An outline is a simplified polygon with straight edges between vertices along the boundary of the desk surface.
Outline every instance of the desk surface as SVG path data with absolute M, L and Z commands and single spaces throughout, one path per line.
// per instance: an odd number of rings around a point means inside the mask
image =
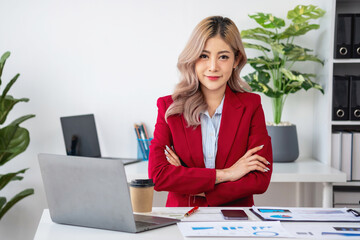
M 346 173 L 342 172 L 314 159 L 309 158 L 305 159 L 300 159 L 294 162 L 288 163 L 274 163 L 272 177 L 270 182 L 331 182 L 329 183 L 338 182 L 346 182 Z M 126 169 L 127 175 L 129 180 L 136 178 L 148 178 L 148 162 L 146 161 L 135 163 L 135 164 L 126 165 Z
M 160 240 L 166 240 L 195 239 L 193 238 L 184 238 L 176 225 L 169 226 L 153 230 L 135 234 L 106 230 L 88 228 L 64 225 L 53 223 L 51 220 L 48 209 L 45 209 L 41 218 L 34 240 L 77 240 L 99 240 L 97 239 L 108 240 L 128 239 L 137 240 L 149 240 L 153 239 Z M 314 225 L 320 228 L 321 226 L 346 227 L 359 227 L 359 223 L 309 223 L 289 222 L 285 222 L 281 224 L 290 232 L 296 232 L 299 226 L 301 225 L 303 230 L 305 228 L 313 229 Z M 159 207 L 157 208 L 153 208 L 153 213 L 157 213 L 154 215 L 160 215 L 161 213 L 165 213 L 176 210 L 182 213 L 187 211 L 191 208 L 165 208 Z M 258 218 L 250 212 L 248 208 L 245 208 L 250 221 L 258 221 Z M 212 238 L 198 238 L 196 239 L 209 240 L 219 240 L 224 238 Z M 204 210 L 211 209 L 211 211 L 218 210 L 220 215 L 220 210 L 225 208 L 204 208 Z M 326 239 L 342 239 L 338 236 L 331 236 Z M 243 238 L 228 238 L 231 239 L 245 239 Z M 270 239 L 268 238 L 255 238 L 258 239 Z M 317 239 L 315 238 L 305 238 L 308 239 Z M 344 239 L 349 239 L 349 237 L 345 237 Z M 356 238 L 350 237 L 351 240 Z M 293 237 L 288 239 L 294 239 Z

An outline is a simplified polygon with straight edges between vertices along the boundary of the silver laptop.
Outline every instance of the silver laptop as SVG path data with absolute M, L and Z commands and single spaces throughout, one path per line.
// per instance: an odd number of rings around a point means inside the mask
M 56 223 L 127 232 L 135 233 L 157 228 L 173 224 L 180 221 L 177 219 L 167 218 L 133 214 L 128 185 L 123 162 L 118 160 L 71 156 L 67 156 L 48 154 L 39 154 L 38 157 L 46 195 L 51 218 Z
M 129 158 L 105 157 L 101 155 L 100 147 L 96 127 L 95 118 L 93 114 L 89 114 L 85 115 L 82 115 L 63 117 L 60 118 L 64 139 L 66 152 L 67 155 L 102 158 L 113 159 L 117 159 L 123 161 L 124 165 L 141 161 L 141 159 Z

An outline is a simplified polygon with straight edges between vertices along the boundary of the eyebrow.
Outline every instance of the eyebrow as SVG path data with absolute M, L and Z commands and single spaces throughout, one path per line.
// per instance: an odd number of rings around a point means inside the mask
M 225 50 L 221 51 L 219 51 L 218 54 L 227 53 L 231 53 L 229 51 Z M 209 53 L 211 52 L 207 50 L 203 50 L 203 52 L 208 53 Z

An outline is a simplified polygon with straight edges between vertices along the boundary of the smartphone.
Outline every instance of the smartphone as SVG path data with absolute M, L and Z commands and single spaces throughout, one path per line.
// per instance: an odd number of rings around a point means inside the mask
M 222 213 L 224 217 L 224 219 L 229 220 L 248 220 L 248 217 L 244 210 L 221 210 Z

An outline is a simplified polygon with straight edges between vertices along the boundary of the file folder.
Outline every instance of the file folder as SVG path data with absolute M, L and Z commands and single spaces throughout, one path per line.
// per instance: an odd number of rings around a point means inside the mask
M 350 120 L 360 121 L 360 76 L 351 76 L 350 81 Z
M 360 14 L 354 14 L 353 17 L 353 30 L 352 39 L 353 39 L 352 43 L 353 47 L 352 56 L 354 58 L 360 58 Z
M 347 181 L 350 181 L 352 178 L 352 159 L 353 139 L 353 133 L 351 132 L 344 132 L 342 133 L 341 146 L 341 171 L 346 173 L 346 177 Z
M 336 132 L 332 133 L 332 144 L 331 148 L 332 152 L 331 157 L 331 166 L 339 170 L 341 169 L 341 147 L 342 141 L 341 143 L 342 137 L 342 132 Z
M 360 132 L 354 132 L 353 135 L 353 143 L 352 166 L 352 180 L 356 181 L 360 181 Z
M 352 40 L 351 35 L 352 37 L 352 14 L 338 14 L 337 18 L 336 37 L 336 41 L 335 58 L 350 58 L 352 54 L 352 46 L 351 44 Z
M 349 120 L 349 76 L 336 76 L 335 74 L 333 81 L 333 110 L 332 119 L 335 120 Z

